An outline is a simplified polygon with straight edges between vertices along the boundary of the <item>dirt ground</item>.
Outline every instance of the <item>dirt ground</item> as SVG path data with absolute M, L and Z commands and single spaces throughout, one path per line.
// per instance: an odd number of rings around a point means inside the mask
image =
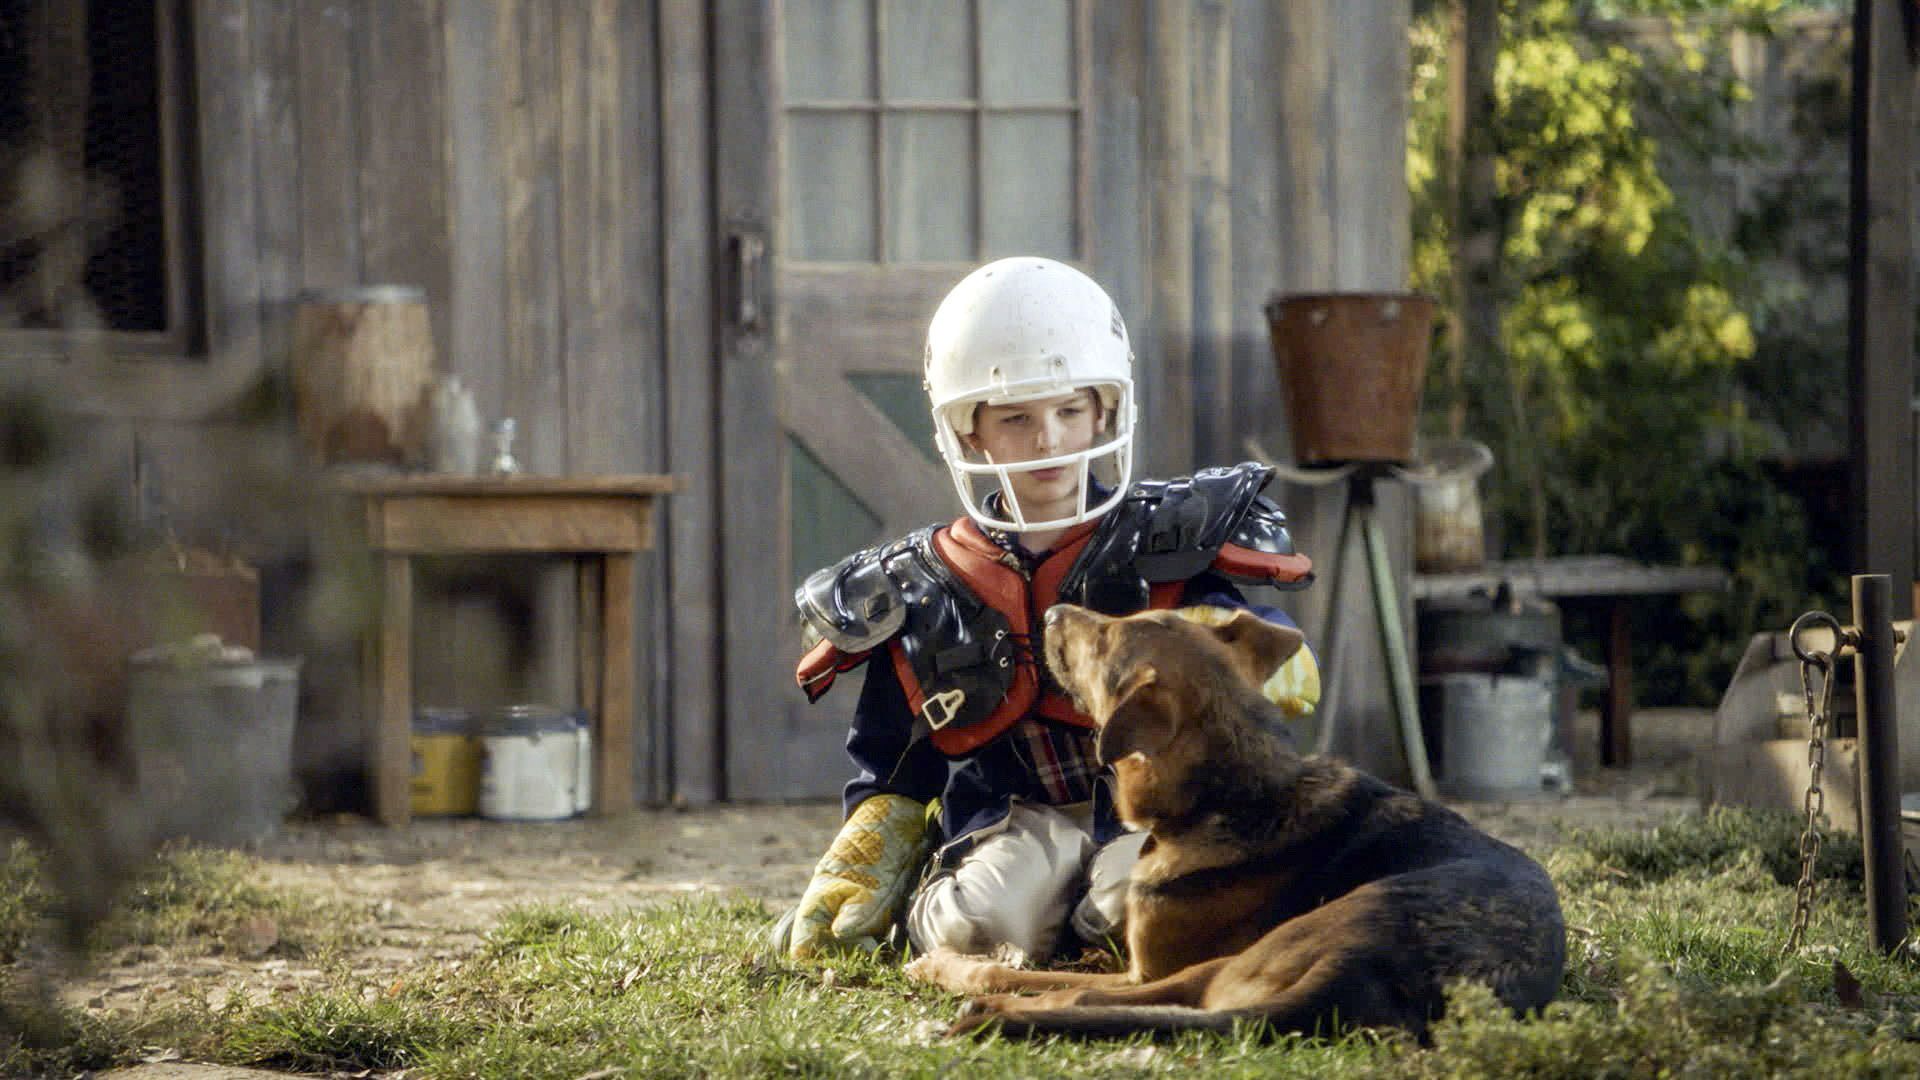
M 796 900 L 840 821 L 838 804 L 825 802 L 638 811 L 620 818 L 512 825 L 471 819 L 419 820 L 406 829 L 385 829 L 358 818 L 290 823 L 256 849 L 271 884 L 372 905 L 378 916 L 371 944 L 351 961 L 369 975 L 395 977 L 421 960 L 453 958 L 471 949 L 504 909 L 530 903 L 555 903 L 608 913 L 691 893 L 739 894 L 763 900 L 772 910 Z M 1594 715 L 1585 714 L 1577 726 L 1574 794 L 1561 799 L 1453 804 L 1490 831 L 1537 852 L 1552 845 L 1563 825 L 1639 826 L 1700 809 L 1693 774 L 1693 754 L 1711 739 L 1711 714 L 1703 710 L 1642 710 L 1634 717 L 1635 761 L 1633 769 L 1599 769 Z M 178 960 L 150 956 L 99 968 L 67 984 L 68 1001 L 92 1009 L 138 1010 L 145 1002 L 193 988 L 258 996 L 319 980 L 320 970 L 242 946 L 215 956 Z M 156 1064 L 131 1074 L 147 1080 L 163 1075 Z

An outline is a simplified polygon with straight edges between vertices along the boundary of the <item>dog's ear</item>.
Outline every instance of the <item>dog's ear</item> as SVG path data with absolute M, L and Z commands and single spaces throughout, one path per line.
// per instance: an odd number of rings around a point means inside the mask
M 1116 704 L 1097 732 L 1095 750 L 1100 764 L 1110 765 L 1134 753 L 1152 757 L 1166 747 L 1176 732 L 1176 721 L 1161 699 L 1164 695 L 1154 687 L 1159 677 L 1151 665 L 1143 665 L 1133 672 L 1115 698 Z
M 1227 646 L 1244 675 L 1253 686 L 1259 687 L 1302 646 L 1305 637 L 1298 629 L 1270 622 L 1249 611 L 1240 610 L 1222 625 L 1211 628 L 1216 637 Z

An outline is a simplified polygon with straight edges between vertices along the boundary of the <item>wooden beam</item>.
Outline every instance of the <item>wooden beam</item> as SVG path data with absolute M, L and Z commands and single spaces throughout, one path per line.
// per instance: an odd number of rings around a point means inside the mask
M 1148 291 L 1152 325 L 1152 343 L 1135 343 L 1136 352 L 1154 358 L 1147 370 L 1147 391 L 1142 406 L 1149 474 L 1190 471 L 1194 443 L 1193 384 L 1193 233 L 1192 188 L 1189 173 L 1193 92 L 1190 0 L 1150 0 L 1144 142 L 1149 172 L 1148 249 L 1151 274 Z
M 721 791 L 719 643 L 721 633 L 718 572 L 713 543 L 720 517 L 716 429 L 711 126 L 706 8 L 699 0 L 664 0 L 659 12 L 661 128 L 660 169 L 664 247 L 661 288 L 665 338 L 667 470 L 690 478 L 693 486 L 668 515 L 665 563 L 670 567 L 670 699 L 662 704 L 670 718 L 671 775 L 662 786 L 674 799 L 699 804 L 717 801 Z
M 771 658 L 781 655 L 781 631 L 791 618 L 785 598 L 785 568 L 769 566 L 768 552 L 787 524 L 783 496 L 785 467 L 774 370 L 774 346 L 764 314 L 774 302 L 770 266 L 750 279 L 759 291 L 752 299 L 759 320 L 745 321 L 740 267 L 718 275 L 728 292 L 720 297 L 718 400 L 723 404 L 718 430 L 720 450 L 720 562 L 730 573 L 721 583 L 725 631 L 722 661 L 728 777 L 774 776 L 785 748 L 766 724 L 794 698 L 792 683 Z M 765 240 L 769 264 L 779 256 L 778 238 L 770 235 L 776 178 L 771 157 L 776 88 L 772 82 L 774 45 L 772 6 L 761 0 L 716 0 L 710 12 L 712 71 L 727 73 L 713 82 L 714 154 L 713 208 L 721 250 L 731 251 L 738 240 L 757 236 Z M 720 796 L 765 797 L 765 791 L 727 791 L 724 784 Z
M 1849 369 L 1853 571 L 1890 574 L 1897 584 L 1894 618 L 1907 618 L 1911 583 L 1916 579 L 1915 451 L 1913 334 L 1915 329 L 1913 256 L 1915 81 L 1914 23 L 1918 17 L 1910 0 L 1856 0 L 1854 20 L 1849 277 Z
M 1234 251 L 1232 191 L 1232 97 L 1233 7 L 1231 0 L 1192 0 L 1193 46 L 1191 107 L 1192 153 L 1191 179 L 1192 237 L 1191 269 L 1193 326 L 1192 369 L 1198 392 L 1190 468 L 1238 461 L 1232 439 Z

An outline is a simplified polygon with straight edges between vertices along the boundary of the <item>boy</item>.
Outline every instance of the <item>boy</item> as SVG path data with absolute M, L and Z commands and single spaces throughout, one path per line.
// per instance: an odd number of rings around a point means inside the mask
M 1029 963 L 1048 959 L 1069 929 L 1082 940 L 1100 943 L 1118 932 L 1128 875 L 1145 835 L 1124 833 L 1112 810 L 1088 719 L 1056 688 L 1041 661 L 1042 614 L 1055 602 L 1073 602 L 1113 615 L 1155 606 L 1212 622 L 1249 606 L 1232 582 L 1305 587 L 1311 562 L 1293 551 L 1283 514 L 1259 494 L 1269 470 L 1248 464 L 1164 483 L 1130 482 L 1135 413 L 1130 345 L 1119 312 L 1099 285 L 1068 265 L 1024 256 L 979 267 L 947 294 L 930 322 L 925 364 L 938 448 L 952 475 L 967 516 L 860 553 L 811 575 L 795 595 L 801 612 L 822 639 L 799 664 L 798 682 L 815 701 L 842 671 L 868 668 L 846 746 L 860 773 L 844 790 L 847 820 L 799 903 L 772 931 L 776 946 L 798 960 L 837 946 L 873 947 L 891 933 L 904 903 L 906 936 L 920 952 L 942 947 Z M 1267 692 L 1294 716 L 1309 711 L 1318 696 L 1318 671 L 1304 648 L 1269 680 Z M 920 866 L 937 838 L 945 838 L 923 878 Z M 1263 617 L 1292 625 L 1278 610 L 1254 608 Z

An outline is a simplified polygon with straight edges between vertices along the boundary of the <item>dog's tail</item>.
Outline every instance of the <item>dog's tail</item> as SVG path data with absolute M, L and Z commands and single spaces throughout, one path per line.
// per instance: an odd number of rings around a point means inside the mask
M 1263 1024 L 1271 1018 L 1269 1009 L 1217 1011 L 1170 1005 L 1110 1005 L 1106 1006 L 1077 1006 L 1014 1014 L 981 1013 L 963 1018 L 953 1029 L 954 1034 L 995 1029 L 1009 1037 L 1057 1034 L 1080 1037 L 1124 1036 L 1143 1032 L 1165 1035 L 1188 1031 L 1206 1031 L 1228 1035 L 1244 1024 Z

